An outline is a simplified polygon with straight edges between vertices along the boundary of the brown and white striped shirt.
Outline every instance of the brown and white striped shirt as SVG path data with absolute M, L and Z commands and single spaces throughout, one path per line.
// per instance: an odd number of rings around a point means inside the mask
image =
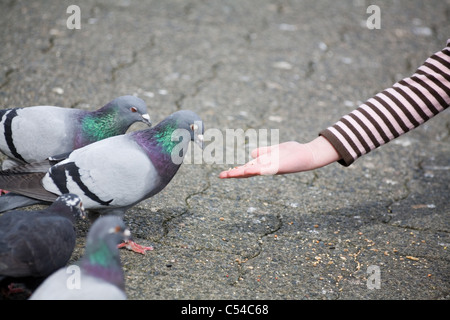
M 445 48 L 431 56 L 417 70 L 412 76 L 395 83 L 392 87 L 381 92 L 371 98 L 355 110 L 343 117 L 335 124 L 319 133 L 326 138 L 336 149 L 343 159 L 338 162 L 347 167 L 361 156 L 382 145 L 417 127 L 445 109 L 450 106 L 450 38 Z

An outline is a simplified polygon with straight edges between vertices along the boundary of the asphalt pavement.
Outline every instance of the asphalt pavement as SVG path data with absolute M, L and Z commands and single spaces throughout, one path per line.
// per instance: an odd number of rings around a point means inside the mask
M 302 300 L 393 299 L 448 300 L 450 296 L 450 112 L 445 111 L 418 128 L 359 159 L 348 168 L 335 164 L 310 172 L 279 176 L 265 176 L 239 180 L 220 180 L 219 172 L 249 160 L 248 151 L 259 145 L 292 140 L 306 142 L 373 95 L 412 73 L 431 54 L 442 49 L 450 35 L 450 1 L 379 1 L 376 8 L 368 13 L 369 1 L 290 1 L 284 0 L 218 1 L 138 1 L 128 0 L 0 1 L 0 104 L 3 108 L 49 105 L 93 110 L 120 95 L 134 94 L 146 101 L 154 125 L 177 109 L 192 109 L 201 116 L 214 146 L 202 153 L 195 147 L 173 180 L 162 192 L 130 209 L 124 217 L 137 243 L 154 246 L 154 250 L 141 255 L 122 249 L 121 256 L 126 278 L 126 291 L 130 300 L 179 299 L 224 300 L 235 299 Z M 78 223 L 78 241 L 71 263 L 83 254 L 88 222 Z M 66 9 L 77 4 L 80 14 L 79 19 Z M 130 131 L 143 128 L 136 125 Z

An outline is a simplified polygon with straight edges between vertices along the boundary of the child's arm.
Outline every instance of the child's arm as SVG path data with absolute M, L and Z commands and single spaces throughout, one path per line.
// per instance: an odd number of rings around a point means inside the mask
M 416 71 L 413 75 L 400 81 L 367 101 L 358 108 L 342 118 L 332 126 L 320 132 L 320 136 L 311 142 L 304 144 L 293 142 L 288 142 L 273 146 L 254 150 L 251 155 L 255 159 L 240 167 L 220 173 L 220 178 L 242 178 L 256 175 L 292 173 L 316 169 L 337 161 L 343 165 L 347 166 L 363 155 L 413 129 L 449 107 L 450 101 L 450 38 L 445 48 L 431 56 Z
M 226 171 L 220 172 L 220 178 L 244 178 L 257 175 L 278 174 L 285 174 L 311 170 L 325 166 L 340 159 L 339 155 L 335 149 L 326 138 L 320 136 L 305 145 L 294 141 L 287 142 L 272 146 L 259 148 L 252 151 L 251 155 L 254 159 L 242 166 Z

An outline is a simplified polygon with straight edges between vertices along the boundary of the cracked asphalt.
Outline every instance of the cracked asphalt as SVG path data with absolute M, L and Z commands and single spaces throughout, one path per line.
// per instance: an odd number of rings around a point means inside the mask
M 178 109 L 192 109 L 202 117 L 206 128 L 222 132 L 223 153 L 254 148 L 251 139 L 231 141 L 224 138 L 226 129 L 261 130 L 278 129 L 280 142 L 291 140 L 306 142 L 373 95 L 412 73 L 428 56 L 444 47 L 449 36 L 450 4 L 449 0 L 379 2 L 381 22 L 379 30 L 366 27 L 368 1 L 291 1 L 285 0 L 215 1 L 140 1 L 126 0 L 14 1 L 1 1 L 0 103 L 3 108 L 37 105 L 57 105 L 69 108 L 95 109 L 118 95 L 135 94 L 146 101 L 154 124 Z M 126 277 L 126 289 L 129 299 L 321 299 L 334 300 L 357 299 L 450 299 L 450 200 L 450 115 L 449 109 L 415 130 L 368 154 L 348 168 L 335 164 L 310 172 L 281 176 L 268 176 L 239 180 L 219 180 L 218 173 L 239 163 L 185 163 L 165 190 L 128 211 L 125 218 L 137 243 L 155 247 L 144 256 L 122 249 L 121 257 Z M 73 3 L 81 9 L 81 29 L 68 29 L 66 8 Z M 72 262 L 82 256 L 88 223 L 78 223 L 79 235 Z M 379 269 L 379 276 L 369 271 Z

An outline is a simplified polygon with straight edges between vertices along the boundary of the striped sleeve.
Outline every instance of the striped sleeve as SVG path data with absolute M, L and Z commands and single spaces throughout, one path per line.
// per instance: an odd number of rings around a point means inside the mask
M 319 133 L 327 139 L 335 148 L 341 156 L 340 164 L 348 166 L 361 156 L 384 144 L 417 127 L 445 109 L 450 106 L 450 38 L 445 48 L 429 57 L 416 71 L 413 75 L 396 83 L 390 88 L 379 93 L 350 113 L 342 117 L 338 122 Z

